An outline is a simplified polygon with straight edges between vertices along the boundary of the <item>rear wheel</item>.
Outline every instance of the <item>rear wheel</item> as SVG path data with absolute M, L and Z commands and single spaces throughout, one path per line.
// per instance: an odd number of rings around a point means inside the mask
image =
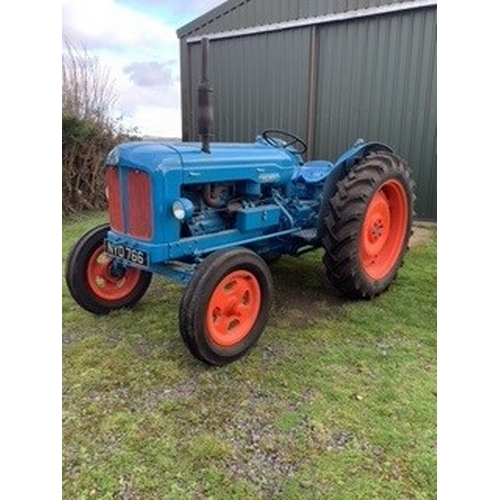
M 261 257 L 246 248 L 236 248 L 231 250 L 215 252 L 209 255 L 198 268 L 188 285 L 181 301 L 179 315 L 179 324 L 182 338 L 192 354 L 204 362 L 215 365 L 223 365 L 236 360 L 250 350 L 260 337 L 267 323 L 271 306 L 272 294 L 272 279 L 268 267 Z
M 335 287 L 348 296 L 356 298 L 370 298 L 379 294 L 388 288 L 395 278 L 406 253 L 412 225 L 414 204 L 414 184 L 409 168 L 403 160 L 393 154 L 385 152 L 371 153 L 351 170 L 345 178 L 338 182 L 336 195 L 330 200 L 329 214 L 325 218 L 326 231 L 322 241 L 326 252 L 323 259 L 329 279 Z
M 132 306 L 139 301 L 147 290 L 153 275 L 149 272 L 121 265 L 108 256 L 104 250 L 104 240 L 109 229 L 109 225 L 105 224 L 95 228 L 84 234 L 71 250 L 67 260 L 66 269 L 66 283 L 71 294 L 77 303 L 86 310 L 95 314 L 106 314 L 113 310 Z

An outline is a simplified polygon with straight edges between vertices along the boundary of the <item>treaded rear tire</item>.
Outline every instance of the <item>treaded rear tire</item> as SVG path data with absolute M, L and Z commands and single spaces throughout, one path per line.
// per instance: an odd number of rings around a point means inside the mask
M 385 291 L 395 279 L 408 247 L 408 242 L 412 231 L 415 197 L 415 186 L 410 168 L 401 158 L 394 154 L 386 152 L 374 152 L 362 159 L 343 179 L 338 182 L 336 194 L 330 200 L 328 213 L 324 220 L 325 232 L 322 241 L 325 251 L 323 258 L 327 276 L 336 289 L 348 297 L 369 299 Z

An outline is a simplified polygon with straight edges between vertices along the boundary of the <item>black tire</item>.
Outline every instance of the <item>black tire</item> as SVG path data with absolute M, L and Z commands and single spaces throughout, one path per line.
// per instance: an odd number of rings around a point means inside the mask
M 131 307 L 141 299 L 149 287 L 152 277 L 151 272 L 123 266 L 118 270 L 111 268 L 112 259 L 105 255 L 103 242 L 109 229 L 109 224 L 103 224 L 92 229 L 83 235 L 72 248 L 67 258 L 65 277 L 68 288 L 73 298 L 81 307 L 90 312 L 99 315 L 106 314 L 113 310 Z
M 179 326 L 182 339 L 192 354 L 200 360 L 208 364 L 221 366 L 232 362 L 242 357 L 256 344 L 267 324 L 271 307 L 273 288 L 271 275 L 267 265 L 257 254 L 246 248 L 236 248 L 228 250 L 218 251 L 208 255 L 196 270 L 184 292 L 179 311 Z
M 325 251 L 323 259 L 327 275 L 334 287 L 348 297 L 369 299 L 385 291 L 395 279 L 408 247 L 408 242 L 412 232 L 412 228 L 415 198 L 415 186 L 410 169 L 404 161 L 394 154 L 386 152 L 374 152 L 362 159 L 343 179 L 338 182 L 336 194 L 330 199 L 329 212 L 324 219 L 325 231 L 322 241 Z

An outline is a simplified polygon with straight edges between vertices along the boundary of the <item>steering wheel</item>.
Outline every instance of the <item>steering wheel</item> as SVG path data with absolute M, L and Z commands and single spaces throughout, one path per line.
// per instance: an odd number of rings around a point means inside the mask
M 291 133 L 277 129 L 268 129 L 262 132 L 262 136 L 263 140 L 273 147 L 281 148 L 285 149 L 296 144 L 300 145 L 302 147 L 299 149 L 295 148 L 297 153 L 301 155 L 305 153 L 308 149 L 306 143 L 302 139 L 295 135 Z

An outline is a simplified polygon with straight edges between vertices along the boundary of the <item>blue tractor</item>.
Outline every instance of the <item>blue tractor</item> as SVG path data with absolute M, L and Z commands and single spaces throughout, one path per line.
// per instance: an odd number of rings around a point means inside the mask
M 105 314 L 113 310 L 132 307 L 143 297 L 155 273 L 186 285 L 179 309 L 179 328 L 183 341 L 194 356 L 209 364 L 222 365 L 240 358 L 256 343 L 264 330 L 270 313 L 273 289 L 269 264 L 283 255 L 297 256 L 323 247 L 325 271 L 333 286 L 348 297 L 369 299 L 386 290 L 394 280 L 407 250 L 412 225 L 415 196 L 411 169 L 385 144 L 359 140 L 335 161 L 303 161 L 307 145 L 296 135 L 278 130 L 265 130 L 251 143 L 210 143 L 212 124 L 211 88 L 206 77 L 207 44 L 204 40 L 202 83 L 199 89 L 199 129 L 203 144 L 192 143 L 134 142 L 120 145 L 110 152 L 104 164 L 109 222 L 85 233 L 71 250 L 67 260 L 66 280 L 70 293 L 80 306 L 95 314 Z

